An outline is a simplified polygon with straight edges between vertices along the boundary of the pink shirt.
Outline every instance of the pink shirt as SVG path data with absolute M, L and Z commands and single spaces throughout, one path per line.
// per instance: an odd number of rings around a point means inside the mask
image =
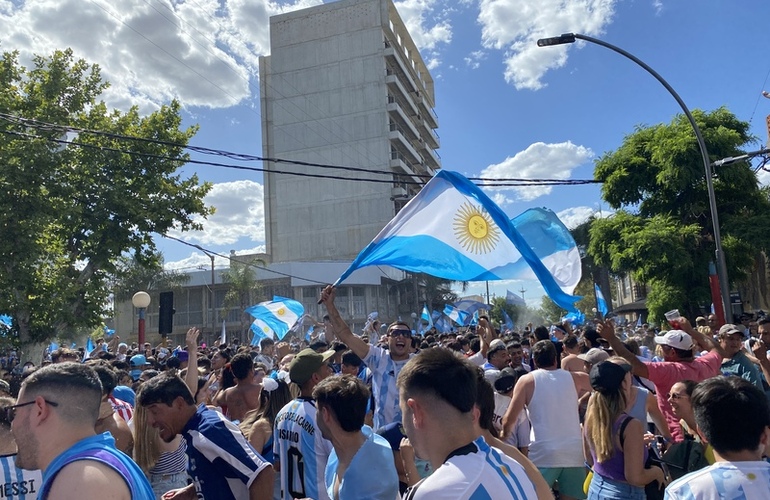
M 674 416 L 672 408 L 668 400 L 668 395 L 672 386 L 676 383 L 685 380 L 701 381 L 719 374 L 722 358 L 715 350 L 710 352 L 689 362 L 644 362 L 648 370 L 648 378 L 655 386 L 658 405 L 667 422 L 670 431 L 675 442 L 683 441 L 684 436 L 679 423 L 679 418 Z

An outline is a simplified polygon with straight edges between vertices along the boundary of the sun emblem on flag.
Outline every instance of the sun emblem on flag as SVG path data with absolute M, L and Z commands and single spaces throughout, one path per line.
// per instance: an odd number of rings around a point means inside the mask
M 264 325 L 262 329 L 264 333 L 269 333 L 270 331 L 269 327 Z
M 456 212 L 453 225 L 455 236 L 460 244 L 466 251 L 477 254 L 488 253 L 494 249 L 499 239 L 499 230 L 492 220 L 488 212 L 466 201 Z
M 278 316 L 282 316 L 285 315 L 285 308 L 281 307 L 276 312 Z

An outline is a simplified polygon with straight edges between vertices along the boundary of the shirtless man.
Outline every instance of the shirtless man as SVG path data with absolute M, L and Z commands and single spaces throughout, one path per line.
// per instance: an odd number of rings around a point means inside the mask
M 227 389 L 220 394 L 216 403 L 218 405 L 226 405 L 229 419 L 235 421 L 241 421 L 248 411 L 258 408 L 262 386 L 254 381 L 254 364 L 251 356 L 247 353 L 240 353 L 234 356 L 230 364 L 236 382 L 235 386 Z

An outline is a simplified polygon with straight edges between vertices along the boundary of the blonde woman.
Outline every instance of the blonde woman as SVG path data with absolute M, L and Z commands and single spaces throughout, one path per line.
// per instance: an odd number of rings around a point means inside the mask
M 643 439 L 644 430 L 642 422 L 629 416 L 625 411 L 632 387 L 631 365 L 621 358 L 614 357 L 596 364 L 591 368 L 590 377 L 591 386 L 594 390 L 589 400 L 584 427 L 584 454 L 587 462 L 593 469 L 594 474 L 588 490 L 588 500 L 646 500 L 645 485 L 657 480 L 661 488 L 665 485 L 665 479 L 662 469 L 655 467 L 645 469 L 647 452 Z
M 266 461 L 275 464 L 273 452 L 273 431 L 276 414 L 293 399 L 288 386 L 284 381 L 277 381 L 269 377 L 262 380 L 263 388 L 260 395 L 260 405 L 258 409 L 248 412 L 238 427 L 252 446 Z M 280 474 L 275 474 L 274 498 L 279 499 L 281 488 Z
M 167 443 L 160 438 L 158 430 L 148 425 L 145 407 L 139 403 L 140 387 L 132 421 L 134 433 L 134 441 L 133 458 L 148 478 L 152 487 L 156 500 L 161 500 L 162 495 L 168 491 L 184 487 L 188 485 L 186 444 L 180 435 L 176 435 L 172 441 Z

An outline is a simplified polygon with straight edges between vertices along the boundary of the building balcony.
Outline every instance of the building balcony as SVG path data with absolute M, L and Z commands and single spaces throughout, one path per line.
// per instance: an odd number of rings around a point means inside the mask
M 421 92 L 417 92 L 415 99 L 417 102 L 421 111 L 421 115 L 426 119 L 430 127 L 435 129 L 439 127 L 438 117 L 433 108 L 428 102 L 425 97 Z
M 419 79 L 414 74 L 403 60 L 404 56 L 393 47 L 386 47 L 384 52 L 387 62 L 391 63 L 390 65 L 396 75 L 401 79 L 402 79 L 410 92 L 414 92 L 423 88 L 422 82 L 418 83 Z
M 421 156 L 425 159 L 426 165 L 436 169 L 441 169 L 441 164 L 440 155 L 426 143 L 423 143 L 423 147 L 421 149 L 428 153 Z
M 404 107 L 404 111 L 410 116 L 417 116 L 420 112 L 417 104 L 412 97 L 415 94 L 407 91 L 398 77 L 394 74 L 388 74 L 385 81 L 388 86 L 388 93 L 394 97 L 395 101 L 402 105 Z
M 414 163 L 418 163 L 422 162 L 422 157 L 412 145 L 410 141 L 398 130 L 393 130 L 389 132 L 392 149 L 395 149 L 403 153 L 410 162 Z
M 420 131 L 422 132 L 422 136 L 430 145 L 434 149 L 440 148 L 440 138 L 437 132 L 427 124 L 427 123 L 422 117 L 422 115 L 419 115 L 417 120 L 420 126 Z

